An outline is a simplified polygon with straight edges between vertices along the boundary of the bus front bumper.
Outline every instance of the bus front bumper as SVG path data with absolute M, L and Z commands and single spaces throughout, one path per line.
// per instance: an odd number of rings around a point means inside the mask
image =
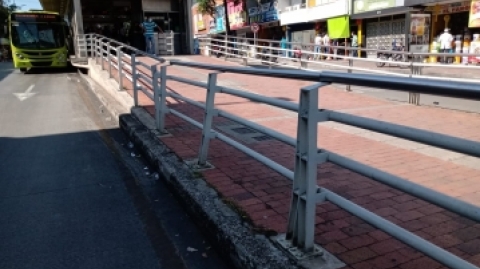
M 57 52 L 53 54 L 46 57 L 41 57 L 37 55 L 31 57 L 30 52 L 14 51 L 13 56 L 14 64 L 15 68 L 25 68 L 48 67 L 65 67 L 67 64 L 67 53 L 62 51 L 61 52 Z

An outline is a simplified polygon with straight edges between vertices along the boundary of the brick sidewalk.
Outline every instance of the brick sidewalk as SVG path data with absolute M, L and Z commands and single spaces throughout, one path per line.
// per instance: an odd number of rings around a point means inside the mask
M 327 162 L 320 166 L 318 172 L 318 183 L 434 243 L 480 266 L 480 226 L 474 222 Z M 270 169 L 235 149 L 215 139 L 210 145 L 209 160 L 217 169 L 202 172 L 206 180 L 223 195 L 225 199 L 233 202 L 244 211 L 256 226 L 279 232 L 285 232 L 291 192 L 291 182 Z M 320 146 L 373 166 L 478 205 L 480 201 L 477 197 L 480 190 L 480 171 L 450 162 L 431 157 L 352 134 L 321 126 L 319 130 Z M 316 242 L 337 256 L 352 268 L 445 268 L 435 262 L 330 203 L 317 206 Z M 434 108 L 399 105 L 386 101 L 337 90 L 326 86 L 320 93 L 320 107 L 345 111 L 349 113 L 436 131 L 479 141 L 480 119 L 477 115 Z M 294 137 L 296 129 L 296 115 L 268 106 L 256 103 L 240 98 L 220 94 L 215 98 L 217 107 Z M 310 83 L 280 79 L 269 79 L 265 88 L 265 78 L 232 74 L 219 75 L 220 84 L 236 84 L 237 88 L 297 102 L 300 88 Z M 161 139 L 183 159 L 191 159 L 197 156 L 201 132 L 180 119 L 168 114 L 166 126 L 168 131 L 174 136 Z M 273 139 L 246 139 L 227 130 L 226 134 L 285 166 L 293 169 L 294 149 Z M 169 80 L 168 86 L 171 90 L 195 100 L 204 102 L 206 91 Z M 168 74 L 204 81 L 208 71 L 176 67 L 168 67 Z M 182 102 L 169 99 L 169 106 L 199 121 L 203 119 L 203 111 Z M 193 55 L 190 60 L 210 63 L 230 65 L 236 64 Z M 223 119 L 215 119 L 214 125 L 217 130 L 224 130 L 233 123 Z M 153 113 L 152 102 L 141 93 L 140 103 Z M 131 93 L 131 82 L 124 80 L 126 87 Z

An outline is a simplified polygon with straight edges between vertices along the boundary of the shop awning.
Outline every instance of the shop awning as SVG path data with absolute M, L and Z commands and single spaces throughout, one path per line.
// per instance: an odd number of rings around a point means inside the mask
M 437 0 L 404 0 L 404 5 L 407 6 L 428 5 L 426 4 L 440 4 L 444 2 L 448 3 L 453 1 Z
M 59 14 L 64 15 L 65 14 L 70 0 L 40 0 L 40 4 L 41 4 L 44 10 L 56 12 L 61 13 Z
M 402 7 L 396 7 L 379 10 L 372 11 L 355 14 L 351 14 L 351 19 L 364 19 L 381 17 L 394 15 L 407 13 L 413 11 L 418 11 L 420 10 L 412 7 L 400 6 Z

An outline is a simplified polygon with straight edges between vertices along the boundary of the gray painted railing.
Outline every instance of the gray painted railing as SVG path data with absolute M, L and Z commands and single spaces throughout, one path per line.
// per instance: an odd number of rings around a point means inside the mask
M 299 259 L 319 254 L 314 242 L 316 204 L 329 201 L 451 268 L 462 269 L 479 268 L 474 265 L 340 196 L 329 190 L 317 185 L 317 166 L 327 161 L 336 164 L 473 220 L 480 222 L 480 208 L 377 169 L 332 152 L 317 148 L 317 126 L 320 121 L 333 121 L 374 131 L 455 151 L 473 156 L 480 157 L 480 143 L 465 139 L 328 110 L 319 108 L 318 98 L 321 88 L 332 83 L 338 83 L 428 94 L 432 94 L 476 100 L 480 100 L 480 85 L 473 83 L 452 82 L 418 78 L 326 72 L 311 72 L 300 70 L 262 70 L 245 67 L 235 67 L 176 61 L 167 62 L 163 59 L 146 54 L 131 47 L 103 37 L 93 35 L 89 37 L 93 58 L 104 67 L 107 60 L 110 76 L 112 66 L 119 71 L 120 83 L 120 90 L 123 90 L 122 77 L 128 78 L 133 84 L 135 106 L 139 106 L 138 95 L 140 90 L 155 102 L 155 119 L 158 130 L 165 134 L 165 116 L 169 113 L 181 118 L 202 130 L 201 146 L 195 168 L 207 167 L 209 140 L 216 138 L 247 154 L 289 179 L 293 181 L 291 206 L 286 236 L 278 242 Z M 267 104 L 298 113 L 297 137 L 293 138 L 214 107 L 216 93 L 223 93 Z M 276 162 L 215 130 L 212 126 L 213 118 L 218 116 L 224 117 L 258 131 L 295 147 L 295 169 L 292 171 Z M 299 105 L 294 103 L 217 85 L 218 73 L 233 73 L 276 78 L 285 78 L 310 81 L 314 84 L 301 89 Z M 168 79 L 206 89 L 206 102 L 203 104 L 167 90 Z M 167 70 L 171 65 L 210 70 L 207 83 L 169 75 Z M 167 97 L 179 99 L 190 104 L 204 109 L 205 113 L 203 122 L 199 122 L 168 106 L 166 101 Z M 159 62 L 150 66 L 137 58 L 141 54 Z M 129 49 L 131 54 L 126 53 L 124 49 Z M 141 67 L 148 71 L 140 71 Z

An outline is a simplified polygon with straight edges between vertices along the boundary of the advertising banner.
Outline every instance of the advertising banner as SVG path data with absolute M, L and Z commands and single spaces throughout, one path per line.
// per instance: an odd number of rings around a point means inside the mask
M 469 19 L 469 28 L 475 28 L 480 27 L 480 0 L 472 0 L 471 3 Z
M 226 31 L 225 5 L 217 5 L 215 9 L 215 16 L 210 22 L 210 27 L 209 32 L 213 34 L 221 33 Z
M 269 0 L 268 2 L 264 3 L 256 3 L 256 6 L 250 7 L 249 6 L 248 13 L 250 23 L 262 23 L 271 22 L 279 20 L 278 4 L 278 0 Z
M 227 11 L 229 22 L 230 31 L 231 30 L 235 30 L 248 26 L 247 15 L 245 9 L 245 2 L 240 0 L 241 1 L 227 0 Z
M 354 14 L 371 11 L 378 10 L 395 7 L 396 5 L 396 1 L 394 0 L 354 0 L 353 3 L 353 12 Z
M 342 17 L 335 18 L 329 19 L 327 20 L 328 28 L 328 34 L 331 39 L 349 38 L 350 36 L 350 20 L 349 16 L 344 16 Z
M 410 52 L 416 52 L 420 53 L 429 51 L 429 43 L 431 19 L 431 14 L 411 14 L 410 33 Z

